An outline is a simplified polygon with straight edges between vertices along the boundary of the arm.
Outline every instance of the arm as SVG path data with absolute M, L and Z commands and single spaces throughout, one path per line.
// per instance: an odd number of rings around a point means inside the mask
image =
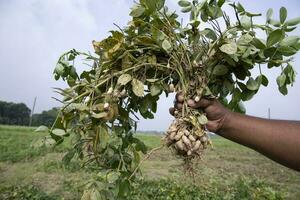
M 300 171 L 300 122 L 293 121 L 269 120 L 244 115 L 232 112 L 227 109 L 216 100 L 209 100 L 203 99 L 197 103 L 192 100 L 187 101 L 190 107 L 197 108 L 202 108 L 206 113 L 209 120 L 207 127 L 208 130 L 214 132 L 223 137 L 253 149 L 275 161 L 293 169 Z M 182 97 L 178 94 L 176 107 L 180 107 Z M 171 114 L 174 109 L 170 109 Z

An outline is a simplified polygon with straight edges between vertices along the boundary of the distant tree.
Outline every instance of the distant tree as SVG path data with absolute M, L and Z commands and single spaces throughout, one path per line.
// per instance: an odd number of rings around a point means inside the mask
M 23 103 L 14 103 L 10 102 L 0 101 L 0 124 L 15 125 L 28 125 L 29 121 L 30 115 L 31 110 Z
M 54 122 L 58 113 L 58 108 L 55 108 L 55 107 L 50 110 L 46 111 L 41 112 L 43 113 L 38 114 L 34 114 L 32 120 L 32 125 L 35 126 L 45 125 L 46 126 L 51 126 Z

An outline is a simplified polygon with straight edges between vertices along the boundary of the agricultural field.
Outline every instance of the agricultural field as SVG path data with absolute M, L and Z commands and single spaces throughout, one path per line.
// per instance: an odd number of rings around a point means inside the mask
M 214 149 L 208 151 L 201 161 L 195 165 L 195 176 L 191 177 L 184 173 L 181 161 L 171 154 L 168 149 L 162 149 L 154 153 L 142 165 L 142 171 L 143 177 L 127 199 L 231 199 L 300 199 L 300 174 L 284 167 L 247 148 L 218 137 L 212 137 Z M 0 199 L 80 199 L 86 182 L 96 174 L 80 167 L 79 163 L 74 160 L 67 166 L 62 165 L 61 159 L 70 146 L 68 141 L 54 149 L 35 149 L 31 147 L 32 143 L 44 135 L 33 131 L 34 129 L 12 126 L 0 126 Z M 160 136 L 139 134 L 138 137 L 144 141 L 149 148 L 160 147 Z

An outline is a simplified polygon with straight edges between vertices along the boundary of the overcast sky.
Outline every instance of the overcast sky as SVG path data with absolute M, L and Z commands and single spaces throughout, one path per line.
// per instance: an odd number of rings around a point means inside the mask
M 18 102 L 24 102 L 31 108 L 35 96 L 37 96 L 36 112 L 60 105 L 51 98 L 54 94 L 51 87 L 64 87 L 62 81 L 56 82 L 53 78 L 52 73 L 56 62 L 58 58 L 63 52 L 73 48 L 82 51 L 93 51 L 91 43 L 92 40 L 100 40 L 108 35 L 108 30 L 115 29 L 114 22 L 120 26 L 125 26 L 130 19 L 128 15 L 130 8 L 133 4 L 133 0 L 112 0 L 108 1 L 102 0 L 0 0 L 0 100 Z M 288 119 L 293 120 L 300 120 L 300 79 L 298 75 L 295 86 L 289 89 L 289 95 L 283 96 L 277 91 L 276 78 L 281 71 L 276 70 L 271 72 L 266 72 L 270 80 L 270 87 L 261 89 L 251 102 L 246 103 L 247 113 L 251 115 L 262 117 L 267 117 L 267 110 L 271 107 L 271 114 L 272 118 Z M 280 6 L 285 6 L 288 10 L 288 18 L 300 17 L 300 0 L 242 0 L 243 5 L 251 11 L 265 13 L 270 6 L 278 13 Z M 139 125 L 139 129 L 146 130 L 165 130 L 172 118 L 168 115 L 168 109 L 172 104 L 173 96 L 167 99 L 162 97 L 159 103 L 159 110 L 154 120 L 142 120 Z M 177 0 L 168 0 L 167 2 L 171 9 L 177 9 L 176 4 Z M 297 54 L 294 64 L 295 69 L 299 71 L 300 57 Z M 299 28 L 295 35 L 300 35 Z

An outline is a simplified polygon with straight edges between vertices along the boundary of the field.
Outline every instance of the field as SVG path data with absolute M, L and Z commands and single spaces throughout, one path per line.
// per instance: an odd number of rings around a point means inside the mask
M 195 182 L 193 182 L 193 178 L 186 175 L 183 170 L 181 161 L 175 158 L 167 149 L 163 149 L 156 152 L 142 165 L 142 169 L 144 180 L 138 185 L 129 199 L 300 199 L 300 173 L 294 171 L 286 168 L 274 162 L 247 148 L 218 137 L 213 137 L 214 149 L 207 152 L 202 161 L 195 165 Z M 31 143 L 44 134 L 33 132 L 33 129 L 18 127 L 0 126 L 0 199 L 80 199 L 84 185 L 94 174 L 80 167 L 76 160 L 71 162 L 69 166 L 62 165 L 61 159 L 68 147 L 68 141 L 54 150 L 44 149 L 37 150 L 30 147 Z M 143 139 L 148 147 L 152 148 L 160 145 L 160 136 L 148 135 L 139 135 L 138 137 Z

